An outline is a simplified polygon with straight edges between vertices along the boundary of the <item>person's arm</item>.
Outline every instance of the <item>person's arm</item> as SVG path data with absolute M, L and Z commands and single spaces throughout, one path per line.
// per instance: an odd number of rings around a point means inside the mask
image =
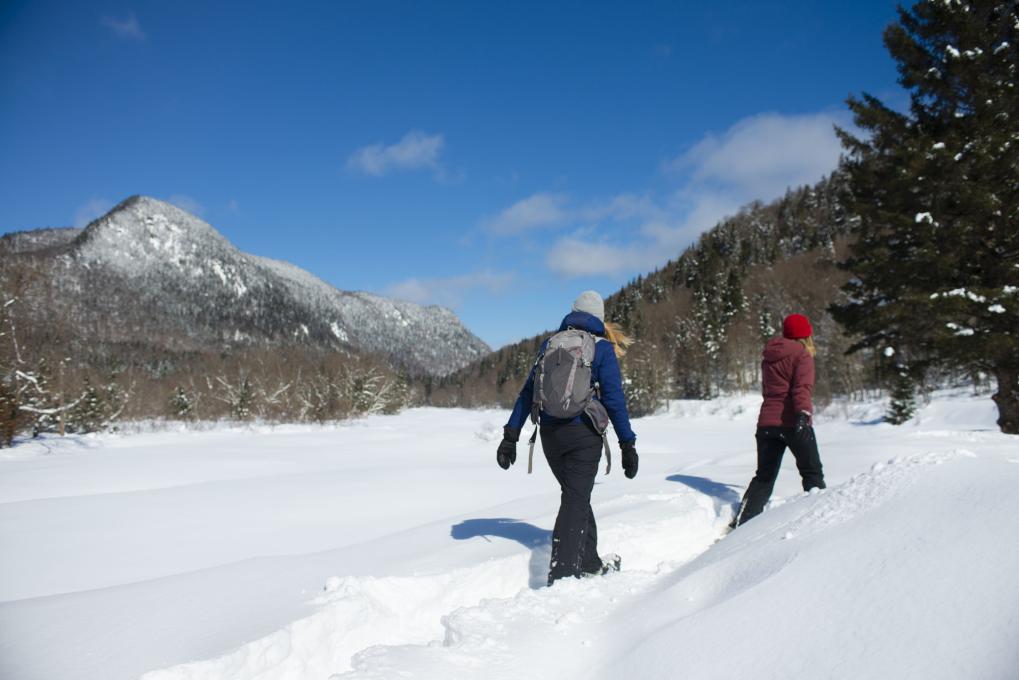
M 805 351 L 798 357 L 794 364 L 791 385 L 791 391 L 793 406 L 797 414 L 806 413 L 812 419 L 813 411 L 812 396 L 815 379 L 815 372 L 814 359 Z
M 518 432 L 522 429 L 531 413 L 533 400 L 534 381 L 537 364 L 537 357 L 533 363 L 527 379 L 518 396 L 508 422 L 505 426 L 513 428 Z M 539 352 L 539 358 L 544 351 L 547 345 L 547 339 L 542 345 Z
M 595 361 L 593 367 L 594 379 L 599 383 L 600 391 L 600 400 L 607 412 L 621 444 L 635 441 L 636 435 L 631 429 L 625 397 L 622 385 L 622 376 L 612 343 L 606 340 L 597 343 Z

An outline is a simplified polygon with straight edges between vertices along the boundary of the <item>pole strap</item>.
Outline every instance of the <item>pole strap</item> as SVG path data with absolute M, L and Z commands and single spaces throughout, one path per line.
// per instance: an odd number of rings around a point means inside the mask
M 611 469 L 611 454 L 607 434 L 603 433 L 602 435 L 604 448 L 604 452 L 606 459 L 606 467 L 605 474 L 608 475 Z
M 529 441 L 528 466 L 527 473 L 531 474 L 533 470 L 533 457 L 535 444 L 537 436 L 538 428 L 536 424 Z

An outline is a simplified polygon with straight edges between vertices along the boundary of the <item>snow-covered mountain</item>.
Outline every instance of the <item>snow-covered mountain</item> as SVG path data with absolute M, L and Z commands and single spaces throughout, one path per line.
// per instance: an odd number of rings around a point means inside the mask
M 105 342 L 155 345 L 172 351 L 218 350 L 226 346 L 275 346 L 295 344 L 328 349 L 364 351 L 378 354 L 416 374 L 444 375 L 491 351 L 486 344 L 468 331 L 451 310 L 389 299 L 365 293 L 341 291 L 292 264 L 243 253 L 206 222 L 173 205 L 149 197 L 132 196 L 82 230 L 43 230 L 7 235 L 3 249 L 9 253 L 31 256 L 46 263 L 55 291 L 52 303 L 71 326 Z

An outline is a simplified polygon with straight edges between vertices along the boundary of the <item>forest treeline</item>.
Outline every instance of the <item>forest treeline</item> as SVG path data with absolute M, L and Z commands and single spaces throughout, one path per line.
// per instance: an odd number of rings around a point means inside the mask
M 332 351 L 300 345 L 270 348 L 225 348 L 221 351 L 184 351 L 160 348 L 149 342 L 128 343 L 89 342 L 60 318 L 41 324 L 31 308 L 36 293 L 47 288 L 38 282 L 44 271 L 34 267 L 31 259 L 21 259 L 0 269 L 0 446 L 10 445 L 15 436 L 48 433 L 86 433 L 116 429 L 118 422 L 151 419 L 199 421 L 333 422 L 364 415 L 396 412 L 415 401 L 411 378 L 379 357 L 351 351 Z
M 637 416 L 653 412 L 671 398 L 706 399 L 728 392 L 752 390 L 758 388 L 761 346 L 779 331 L 784 316 L 796 310 L 812 318 L 818 349 L 818 396 L 823 402 L 835 394 L 857 395 L 883 386 L 882 365 L 870 352 L 845 355 L 851 343 L 828 310 L 850 275 L 836 264 L 844 258 L 857 221 L 847 214 L 840 199 L 847 191 L 844 175 L 835 173 L 811 187 L 802 187 L 769 204 L 753 203 L 704 234 L 681 255 L 647 276 L 640 276 L 606 299 L 606 319 L 619 323 L 636 341 L 622 360 L 625 385 L 631 409 Z M 429 404 L 471 406 L 488 405 L 511 406 L 547 332 L 503 348 L 444 379 L 431 381 L 424 391 Z

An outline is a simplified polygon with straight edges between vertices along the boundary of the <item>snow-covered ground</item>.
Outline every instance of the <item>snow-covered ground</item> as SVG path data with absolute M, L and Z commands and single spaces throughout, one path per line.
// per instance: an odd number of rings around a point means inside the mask
M 593 495 L 602 550 L 623 555 L 623 572 L 544 588 L 550 533 L 558 503 L 558 489 L 539 453 L 533 475 L 526 475 L 526 445 L 510 472 L 500 470 L 493 459 L 505 412 L 422 409 L 333 428 L 289 427 L 180 431 L 45 439 L 0 452 L 0 676 L 4 680 L 153 680 L 385 678 L 843 678 L 1006 679 L 1019 674 L 1019 438 L 998 434 L 991 400 L 958 392 L 938 394 L 913 422 L 899 428 L 877 423 L 881 404 L 831 407 L 816 426 L 829 489 L 803 495 L 791 457 L 787 457 L 770 510 L 726 537 L 724 527 L 753 472 L 756 396 L 674 404 L 668 413 L 635 421 L 641 464 L 638 478 L 627 481 L 618 469 L 600 478 Z

